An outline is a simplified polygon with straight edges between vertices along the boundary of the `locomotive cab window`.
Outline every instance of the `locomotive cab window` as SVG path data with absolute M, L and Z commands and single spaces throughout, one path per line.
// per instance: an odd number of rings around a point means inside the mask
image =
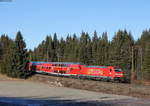
M 122 70 L 120 69 L 115 69 L 115 72 L 122 72 Z

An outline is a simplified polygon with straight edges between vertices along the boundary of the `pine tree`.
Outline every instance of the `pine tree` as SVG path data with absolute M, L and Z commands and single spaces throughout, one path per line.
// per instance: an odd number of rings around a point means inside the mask
M 86 50 L 87 60 L 86 64 L 89 65 L 93 65 L 92 54 L 93 56 L 92 51 L 92 43 L 90 39 L 88 43 L 87 42 Z
M 1 55 L 0 53 L 0 71 L 2 74 L 6 74 L 7 72 L 7 61 L 9 60 L 8 56 L 9 58 L 10 51 L 10 47 L 13 43 L 13 39 L 12 41 L 7 35 L 3 34 L 0 39 Z
M 146 49 L 147 45 L 148 42 L 149 44 L 150 40 L 150 29 L 148 30 L 144 30 L 141 36 L 141 38 L 139 38 L 136 42 L 136 46 L 135 44 L 136 48 L 136 55 L 134 56 L 136 56 L 135 60 L 136 64 L 135 62 L 135 68 L 137 72 L 136 71 L 137 75 L 137 79 L 142 80 L 140 79 L 144 79 L 144 75 L 140 74 L 142 73 L 145 62 L 144 63 L 145 58 L 144 60 L 146 53 L 147 49 L 146 51 L 147 47 Z M 145 68 L 144 70 L 146 70 Z
M 107 65 L 108 63 L 109 55 L 108 54 L 109 44 L 107 34 L 106 32 L 101 35 L 103 36 L 99 38 L 98 45 L 96 46 L 98 46 L 97 50 L 98 62 L 97 60 L 98 65 Z
M 69 60 L 70 49 L 69 51 L 70 47 L 70 36 L 68 34 L 65 41 L 64 53 L 64 57 L 63 55 L 64 61 L 68 62 Z
M 144 30 L 142 34 L 140 40 L 139 38 L 138 42 L 142 47 L 144 51 L 147 43 L 148 42 L 150 42 L 150 30 Z
M 97 57 L 98 43 L 98 39 L 99 41 L 97 34 L 96 30 L 95 32 L 94 30 L 94 35 L 92 39 L 92 64 L 95 65 L 96 65 L 97 61 Z
M 143 79 L 148 80 L 150 80 L 150 43 L 147 43 L 146 45 L 144 58 L 143 67 L 143 72 L 142 70 L 143 75 Z
M 0 71 L 2 74 L 2 62 L 3 52 L 2 47 L 0 42 L 0 61 L 1 59 L 0 64 Z
M 65 41 L 62 37 L 60 40 L 58 51 L 59 56 L 58 59 L 60 61 L 64 61 L 64 57 L 65 45 Z
M 52 55 L 53 51 L 52 47 L 53 41 L 51 35 L 49 35 L 48 37 L 47 35 L 45 46 L 46 44 L 47 51 L 46 49 L 47 54 L 46 52 L 47 61 L 50 61 L 50 63 L 53 59 Z
M 114 37 L 111 43 L 110 51 L 108 51 L 112 54 L 110 54 L 111 58 L 111 62 L 110 60 L 111 65 L 116 66 L 122 68 L 124 72 L 127 76 L 129 79 L 131 74 L 132 57 L 132 48 L 134 44 L 133 38 L 132 37 L 130 33 L 129 34 L 126 30 L 122 31 L 120 29 Z
M 57 38 L 57 34 L 55 32 L 53 36 L 52 50 L 52 58 L 53 60 L 51 61 L 58 61 L 59 54 L 58 53 L 58 48 L 59 42 Z
M 89 56 L 87 51 L 89 46 L 88 47 L 88 43 L 90 43 L 90 41 L 91 41 L 88 33 L 82 32 L 81 35 L 80 39 L 80 43 L 79 46 L 80 44 L 79 52 L 80 62 L 84 63 L 85 64 L 89 64 L 89 60 L 88 56 Z
M 28 57 L 27 52 L 26 45 L 23 39 L 21 32 L 19 32 L 21 31 L 17 32 L 16 38 L 14 44 L 15 45 L 12 45 L 11 53 L 9 59 L 10 57 L 8 64 L 8 76 L 12 77 L 23 78 L 27 78 L 25 77 L 29 76 L 30 73 L 26 68 L 28 61 Z
M 77 36 L 75 35 L 77 34 L 73 34 L 72 43 L 72 48 L 73 58 L 73 62 L 79 62 L 79 40 Z
M 73 61 L 74 55 L 73 50 L 74 52 L 73 45 L 73 39 L 71 35 L 68 35 L 66 39 L 66 43 L 64 53 L 64 57 L 65 61 L 69 62 Z

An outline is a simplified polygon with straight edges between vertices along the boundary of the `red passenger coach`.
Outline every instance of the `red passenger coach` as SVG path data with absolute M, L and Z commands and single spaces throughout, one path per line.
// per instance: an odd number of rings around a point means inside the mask
M 67 76 L 71 77 L 73 76 L 79 78 L 98 79 L 104 79 L 108 81 L 112 80 L 116 80 L 121 81 L 123 77 L 123 73 L 121 69 L 118 69 L 113 66 L 87 66 L 80 63 L 68 62 L 30 62 L 29 65 L 29 69 L 32 71 L 34 71 L 38 73 L 48 73 L 54 75 L 63 76 Z
M 47 73 L 55 75 L 59 75 L 66 76 L 75 75 L 79 74 L 79 72 L 84 65 L 83 65 L 80 63 L 63 62 L 32 62 L 29 64 L 33 64 L 33 65 L 36 69 L 32 71 L 36 71 L 38 73 Z

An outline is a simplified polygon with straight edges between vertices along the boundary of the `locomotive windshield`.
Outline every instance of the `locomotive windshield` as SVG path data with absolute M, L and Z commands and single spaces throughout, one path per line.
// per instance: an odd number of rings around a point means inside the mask
M 122 70 L 120 69 L 115 69 L 115 72 L 122 72 Z

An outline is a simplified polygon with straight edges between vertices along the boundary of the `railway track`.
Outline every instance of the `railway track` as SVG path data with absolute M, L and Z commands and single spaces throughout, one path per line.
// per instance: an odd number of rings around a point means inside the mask
M 138 84 L 122 83 L 118 83 L 107 81 L 103 80 L 105 81 L 100 80 L 88 79 L 79 78 L 71 77 L 72 78 L 69 77 L 57 76 L 46 74 L 35 74 L 35 77 L 38 77 L 43 78 L 49 80 L 53 79 L 52 78 L 56 79 L 55 78 L 58 80 L 68 80 L 66 81 L 71 80 L 82 82 L 84 81 L 87 82 L 91 82 L 104 84 L 113 85 L 122 86 L 137 87 L 150 89 L 150 86 L 146 85 Z
M 50 78 L 54 77 L 55 78 L 56 77 L 58 79 L 70 79 L 74 80 L 72 79 L 77 80 L 89 81 L 93 82 L 94 80 L 94 82 L 103 83 L 107 83 L 108 85 L 108 83 L 112 84 L 116 83 L 120 83 L 120 85 L 124 84 L 122 85 L 126 84 L 124 85 L 131 85 L 128 83 L 123 83 L 117 82 L 113 82 L 105 80 L 100 80 L 92 79 L 84 78 L 70 77 L 61 76 L 55 75 L 50 75 L 45 73 L 41 74 L 37 74 L 39 73 L 35 74 L 36 77 L 47 78 L 47 79 Z

